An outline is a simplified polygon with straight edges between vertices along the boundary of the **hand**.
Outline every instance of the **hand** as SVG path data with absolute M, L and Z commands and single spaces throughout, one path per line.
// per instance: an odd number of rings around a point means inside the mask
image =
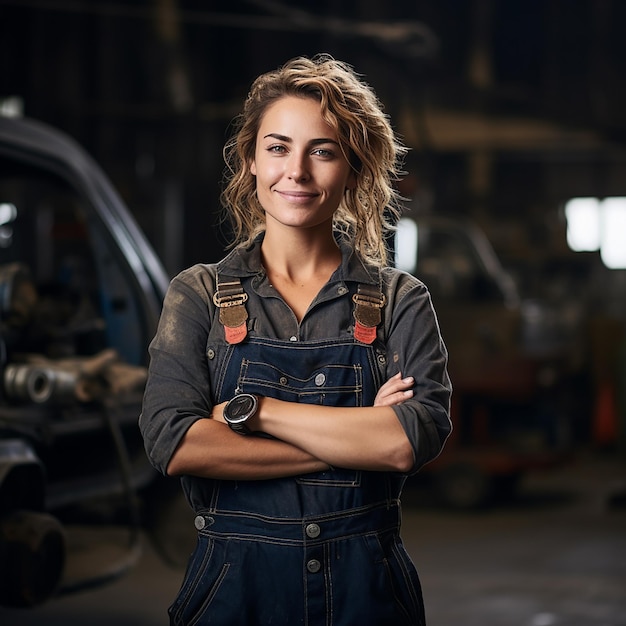
M 211 413 L 210 418 L 216 421 L 216 422 L 220 422 L 226 424 L 223 414 L 224 407 L 226 406 L 227 402 L 223 402 L 214 406 Z
M 415 381 L 413 377 L 402 378 L 400 371 L 380 387 L 376 396 L 373 406 L 377 407 L 386 406 L 390 406 L 399 404 L 413 396 L 413 386 Z

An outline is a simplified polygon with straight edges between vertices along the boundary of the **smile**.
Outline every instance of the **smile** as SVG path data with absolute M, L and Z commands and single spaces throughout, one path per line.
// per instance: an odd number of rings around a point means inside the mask
M 276 191 L 277 194 L 284 199 L 290 202 L 299 203 L 304 203 L 313 199 L 317 197 L 318 194 L 312 192 L 294 191 Z

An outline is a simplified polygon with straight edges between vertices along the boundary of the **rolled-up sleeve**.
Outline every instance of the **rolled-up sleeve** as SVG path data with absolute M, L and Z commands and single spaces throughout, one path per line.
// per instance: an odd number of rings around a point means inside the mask
M 202 272 L 187 270 L 172 280 L 165 297 L 157 332 L 149 347 L 150 360 L 149 371 L 139 423 L 147 454 L 151 462 L 158 471 L 165 473 L 170 460 L 185 433 L 196 420 L 208 417 L 212 409 L 209 373 L 206 360 L 206 347 L 211 318 L 207 310 L 209 299 L 206 290 L 202 284 Z
M 394 283 L 389 291 L 392 295 L 388 308 L 391 318 L 388 323 L 387 341 L 389 377 L 400 371 L 403 377 L 413 376 L 415 380 L 414 397 L 393 408 L 413 447 L 414 457 L 413 474 L 440 453 L 452 429 L 450 417 L 450 404 L 452 388 L 447 368 L 448 355 L 429 293 L 425 285 L 410 275 L 396 271 L 391 279 Z

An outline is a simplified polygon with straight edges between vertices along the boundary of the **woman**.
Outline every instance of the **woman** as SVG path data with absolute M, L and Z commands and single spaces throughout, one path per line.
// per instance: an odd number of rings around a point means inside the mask
M 403 152 L 373 91 L 347 66 L 323 54 L 313 59 L 298 58 L 254 81 L 235 133 L 225 150 L 228 183 L 222 196 L 234 227 L 236 248 L 218 264 L 193 266 L 171 281 L 158 330 L 150 347 L 151 363 L 140 424 L 150 459 L 161 472 L 181 477 L 185 494 L 196 515 L 198 541 L 180 591 L 169 611 L 172 624 L 424 625 L 424 613 L 418 576 L 400 540 L 400 494 L 405 478 L 439 453 L 450 431 L 447 357 L 427 290 L 416 278 L 386 266 L 385 234 L 389 226 L 384 215 L 397 204 L 392 186 Z

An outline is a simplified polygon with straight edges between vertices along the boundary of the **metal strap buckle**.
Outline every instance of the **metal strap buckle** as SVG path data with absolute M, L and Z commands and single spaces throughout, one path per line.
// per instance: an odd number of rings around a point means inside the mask
M 217 283 L 217 290 L 213 296 L 213 302 L 219 309 L 219 321 L 224 327 L 225 337 L 227 342 L 232 344 L 241 342 L 247 334 L 247 326 L 248 314 L 244 303 L 248 300 L 248 296 L 243 289 L 239 280 L 229 282 Z
M 362 324 L 367 327 L 377 326 L 381 320 L 381 310 L 384 306 L 386 302 L 386 296 L 378 291 L 359 287 L 359 291 L 352 298 L 356 306 L 354 313 L 355 318 Z
M 220 308 L 230 307 L 242 305 L 248 300 L 248 295 L 244 292 L 240 282 L 235 282 L 219 283 L 217 286 L 217 290 L 213 296 L 213 301 L 216 306 Z

